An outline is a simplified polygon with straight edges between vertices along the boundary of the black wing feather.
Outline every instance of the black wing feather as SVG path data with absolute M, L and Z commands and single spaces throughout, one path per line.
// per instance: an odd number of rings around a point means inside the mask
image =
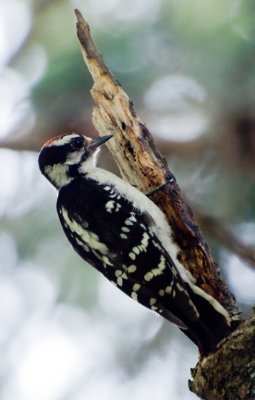
M 186 328 L 185 322 L 180 322 L 188 318 L 192 320 L 197 319 L 198 315 L 173 263 L 157 238 L 148 225 L 149 218 L 133 207 L 132 203 L 118 193 L 113 186 L 101 185 L 90 179 L 79 178 L 73 181 L 67 186 L 60 190 L 57 206 L 59 217 L 63 228 L 74 249 L 86 260 L 120 288 L 124 292 L 145 306 L 156 311 L 182 328 Z M 69 220 L 73 221 L 73 226 L 78 225 L 83 227 L 84 231 L 93 233 L 104 246 L 109 250 L 105 253 L 86 244 L 85 248 L 81 245 L 82 239 L 80 233 L 74 228 L 70 231 L 70 224 L 66 224 L 63 214 L 63 208 L 68 214 Z M 150 279 L 145 279 L 147 273 L 153 273 Z M 159 268 L 160 263 L 166 267 L 160 272 Z M 132 272 L 132 267 L 137 269 Z M 142 244 L 144 239 L 144 250 Z

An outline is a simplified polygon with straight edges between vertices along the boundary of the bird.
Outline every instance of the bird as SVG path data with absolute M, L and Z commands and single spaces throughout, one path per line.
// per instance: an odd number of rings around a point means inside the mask
M 57 213 L 64 232 L 69 242 L 80 257 L 97 270 L 129 297 L 179 327 L 182 332 L 187 335 L 198 348 L 202 357 L 215 350 L 219 342 L 231 332 L 231 319 L 227 310 L 215 299 L 198 286 L 191 275 L 178 260 L 179 247 L 174 241 L 171 228 L 164 214 L 148 196 L 114 174 L 97 166 L 98 155 L 102 146 L 109 140 L 114 140 L 112 133 L 94 139 L 77 133 L 69 133 L 56 136 L 45 143 L 41 149 L 38 160 L 40 171 L 58 191 L 57 206 Z

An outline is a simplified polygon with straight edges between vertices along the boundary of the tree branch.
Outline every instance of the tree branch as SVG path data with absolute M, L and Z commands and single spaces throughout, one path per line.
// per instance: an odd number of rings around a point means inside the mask
M 166 215 L 173 232 L 173 238 L 180 248 L 180 260 L 196 279 L 198 284 L 227 308 L 234 319 L 239 319 L 239 313 L 232 295 L 227 288 L 195 221 L 191 209 L 184 200 L 174 177 L 168 168 L 165 159 L 160 155 L 146 126 L 136 115 L 131 101 L 106 66 L 90 35 L 89 27 L 78 10 L 76 10 L 77 21 L 77 33 L 80 41 L 82 54 L 94 81 L 91 93 L 95 103 L 93 114 L 93 123 L 100 134 L 114 133 L 114 140 L 110 141 L 109 148 L 114 156 L 123 177 L 145 193 L 165 182 L 168 182 L 164 189 L 153 195 L 153 200 Z M 236 400 L 252 399 L 255 395 L 255 372 L 254 358 L 255 316 L 240 325 L 238 329 L 220 343 L 216 351 L 200 361 L 193 372 L 193 382 L 189 382 L 191 390 L 203 399 L 212 400 L 219 400 L 223 399 Z
M 207 358 L 200 362 L 192 372 L 193 382 L 189 382 L 189 386 L 192 392 L 196 393 L 201 399 L 214 400 L 250 400 L 255 399 L 255 359 L 254 355 L 255 333 L 255 315 L 248 319 L 226 339 L 222 342 L 218 351 L 212 354 Z
M 124 178 L 145 193 L 167 181 L 165 189 L 155 194 L 152 199 L 166 215 L 173 232 L 173 238 L 180 249 L 180 260 L 196 279 L 198 285 L 215 298 L 229 311 L 233 318 L 238 318 L 239 313 L 236 307 L 234 299 L 225 284 L 222 277 L 202 236 L 194 219 L 192 211 L 183 199 L 173 174 L 169 171 L 166 161 L 157 150 L 151 135 L 144 123 L 138 118 L 134 110 L 132 102 L 107 67 L 90 34 L 89 26 L 79 11 L 76 9 L 77 25 L 77 34 L 79 39 L 84 60 L 92 76 L 94 83 L 91 93 L 95 103 L 93 114 L 93 123 L 100 134 L 104 135 L 110 132 L 114 132 L 114 140 L 110 141 L 108 146 L 114 157 Z
M 210 236 L 224 247 L 235 254 L 239 257 L 244 260 L 249 264 L 251 268 L 255 269 L 255 248 L 244 243 L 225 225 L 217 218 L 207 214 L 200 209 L 196 207 L 194 208 L 196 217 L 202 229 L 203 228 L 207 231 Z

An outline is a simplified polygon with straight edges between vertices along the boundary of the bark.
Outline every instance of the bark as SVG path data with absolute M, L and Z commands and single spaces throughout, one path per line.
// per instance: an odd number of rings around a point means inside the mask
M 158 151 L 149 130 L 136 114 L 132 103 L 118 82 L 106 66 L 102 57 L 91 37 L 89 26 L 79 11 L 76 9 L 77 23 L 77 33 L 80 43 L 83 57 L 94 81 L 91 92 L 95 105 L 93 112 L 93 122 L 99 134 L 104 135 L 108 133 L 114 133 L 114 140 L 109 141 L 109 147 L 118 165 L 123 178 L 133 185 L 139 188 L 142 192 L 146 193 L 164 183 L 168 182 L 164 189 L 154 194 L 152 199 L 166 215 L 173 232 L 173 239 L 178 245 L 180 249 L 179 256 L 180 260 L 185 267 L 195 278 L 198 285 L 215 298 L 225 307 L 235 319 L 239 314 L 234 299 L 223 280 L 222 276 L 212 257 L 209 249 L 204 240 L 194 219 L 192 211 L 188 204 L 184 201 L 175 178 L 168 168 L 166 161 Z
M 193 381 L 189 383 L 190 389 L 202 399 L 213 400 L 255 400 L 255 394 L 255 315 L 248 319 L 226 339 L 221 344 L 219 350 L 200 362 L 192 372 Z
M 239 320 L 239 313 L 232 295 L 228 289 L 206 243 L 203 238 L 196 223 L 191 209 L 182 196 L 175 178 L 168 168 L 166 161 L 157 150 L 149 130 L 136 114 L 132 103 L 118 82 L 110 72 L 90 35 L 90 29 L 80 12 L 76 9 L 77 23 L 77 34 L 79 39 L 84 60 L 92 76 L 94 83 L 91 93 L 95 103 L 93 114 L 93 122 L 100 135 L 114 133 L 114 139 L 109 142 L 109 147 L 118 165 L 123 178 L 139 188 L 142 192 L 146 193 L 167 181 L 164 188 L 153 195 L 152 199 L 166 215 L 173 232 L 173 239 L 178 245 L 180 250 L 179 257 L 184 266 L 195 278 L 198 285 L 215 298 L 227 309 L 234 320 Z M 227 338 L 219 344 L 216 352 L 199 361 L 193 373 L 193 382 L 190 382 L 190 389 L 200 397 L 208 400 L 217 399 L 254 399 L 254 385 L 255 371 L 253 354 L 255 349 L 254 344 L 255 321 L 253 317 L 245 322 Z

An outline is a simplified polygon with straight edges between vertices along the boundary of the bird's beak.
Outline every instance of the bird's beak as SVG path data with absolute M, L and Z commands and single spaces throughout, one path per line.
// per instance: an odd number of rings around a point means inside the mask
M 87 150 L 94 152 L 97 148 L 101 146 L 105 143 L 114 136 L 111 133 L 110 135 L 106 135 L 92 140 L 88 145 L 87 148 Z

